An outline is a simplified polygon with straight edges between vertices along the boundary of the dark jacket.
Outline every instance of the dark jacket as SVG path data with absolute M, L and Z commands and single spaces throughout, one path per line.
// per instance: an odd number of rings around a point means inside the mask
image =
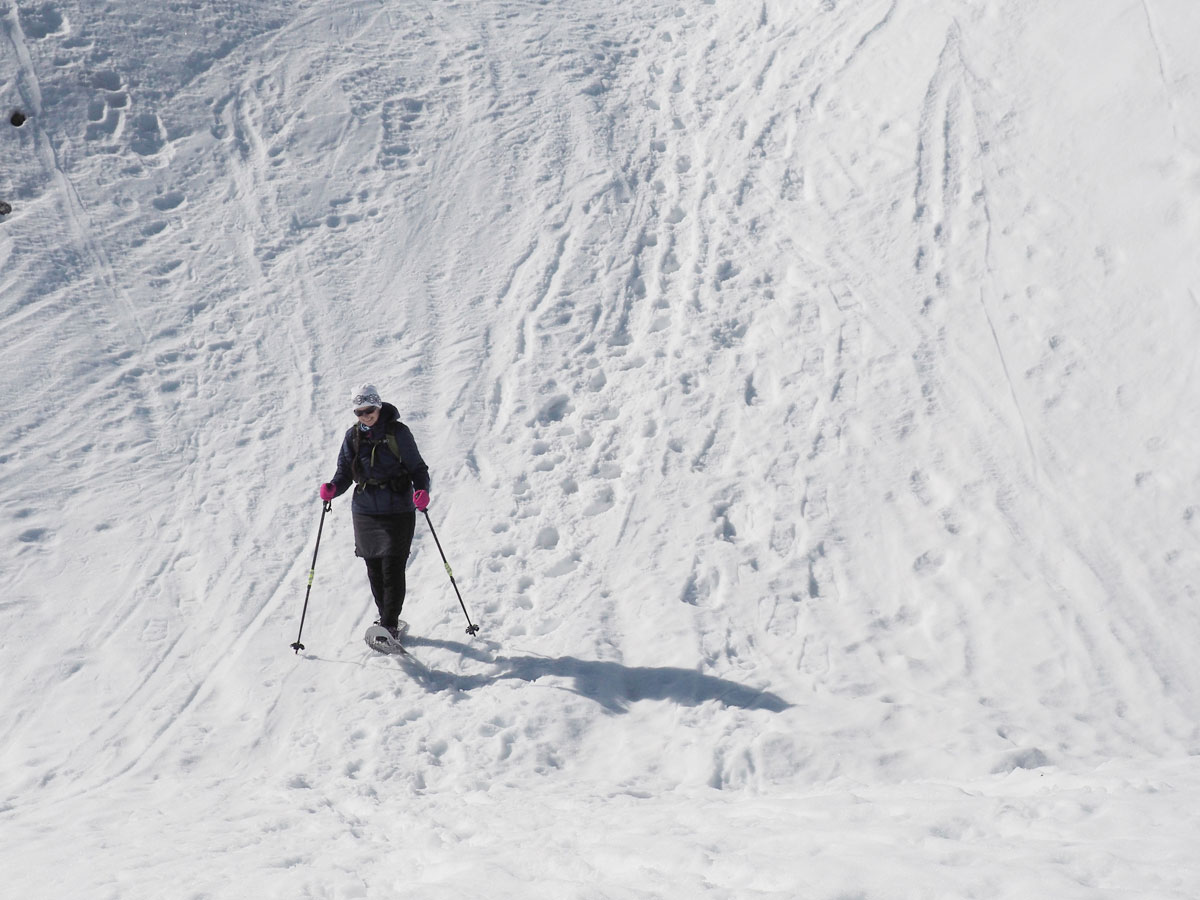
M 339 496 L 354 486 L 352 509 L 354 514 L 378 516 L 414 512 L 412 494 L 415 489 L 429 490 L 430 482 L 427 466 L 420 454 L 410 430 L 399 420 L 397 408 L 388 403 L 383 403 L 376 425 L 368 429 L 358 422 L 346 432 L 338 459 L 336 474 L 332 480 Z M 400 454 L 399 460 L 392 452 L 387 441 L 385 429 L 392 429 Z M 355 431 L 359 432 L 359 447 L 355 466 L 354 443 Z

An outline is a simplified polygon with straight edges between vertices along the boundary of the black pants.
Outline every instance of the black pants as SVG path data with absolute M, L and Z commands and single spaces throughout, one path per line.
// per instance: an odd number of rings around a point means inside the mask
M 390 534 L 390 555 L 364 558 L 373 595 L 380 616 L 380 623 L 386 627 L 393 628 L 397 626 L 406 594 L 406 582 L 405 571 L 415 527 L 415 514 L 411 513 L 394 517 L 387 517 Z

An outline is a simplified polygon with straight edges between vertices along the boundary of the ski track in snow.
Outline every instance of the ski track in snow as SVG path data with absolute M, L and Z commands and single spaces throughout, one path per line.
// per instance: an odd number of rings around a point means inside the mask
M 1 133 L 0 316 L 4 333 L 0 635 L 6 682 L 0 820 L 10 837 L 0 873 L 18 896 L 362 897 L 697 897 L 1195 897 L 1200 693 L 1196 671 L 1197 429 L 1194 417 L 1198 188 L 1192 43 L 1200 24 L 1185 3 L 1146 0 L 1134 11 L 939 2 L 622 4 L 313 2 L 183 8 L 56 1 L 2 8 L 0 98 L 32 116 Z M 436 547 L 420 522 L 409 571 L 410 657 L 384 659 L 361 646 L 373 613 L 344 498 L 326 519 L 300 654 L 292 653 L 320 511 L 314 488 L 332 474 L 350 386 L 369 378 L 401 409 L 434 473 L 432 516 L 480 636 L 470 640 Z

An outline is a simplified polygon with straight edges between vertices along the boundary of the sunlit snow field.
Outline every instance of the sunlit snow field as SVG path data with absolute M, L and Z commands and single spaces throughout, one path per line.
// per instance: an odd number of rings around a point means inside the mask
M 620 0 L 7 1 L 0 12 L 0 274 L 0 894 L 22 898 L 731 898 L 1055 898 L 1200 898 L 1200 254 L 1200 6 L 1188 0 L 890 0 L 627 2 Z M 472 638 L 426 523 L 420 521 L 409 571 L 409 658 L 376 656 L 361 641 L 374 610 L 343 497 L 325 520 L 299 654 L 294 651 L 321 512 L 316 486 L 331 476 L 355 385 L 369 379 L 398 407 L 432 469 L 432 518 L 479 636 Z

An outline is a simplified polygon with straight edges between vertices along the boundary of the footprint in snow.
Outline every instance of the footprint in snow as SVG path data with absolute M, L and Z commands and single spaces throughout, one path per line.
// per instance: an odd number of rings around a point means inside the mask
M 176 209 L 184 203 L 186 199 L 186 195 L 178 191 L 170 191 L 155 198 L 152 203 L 155 209 L 164 212 Z
M 69 27 L 65 16 L 51 4 L 45 4 L 39 7 L 18 7 L 18 17 L 22 32 L 26 38 L 34 40 L 42 40 L 54 36 L 66 35 Z

